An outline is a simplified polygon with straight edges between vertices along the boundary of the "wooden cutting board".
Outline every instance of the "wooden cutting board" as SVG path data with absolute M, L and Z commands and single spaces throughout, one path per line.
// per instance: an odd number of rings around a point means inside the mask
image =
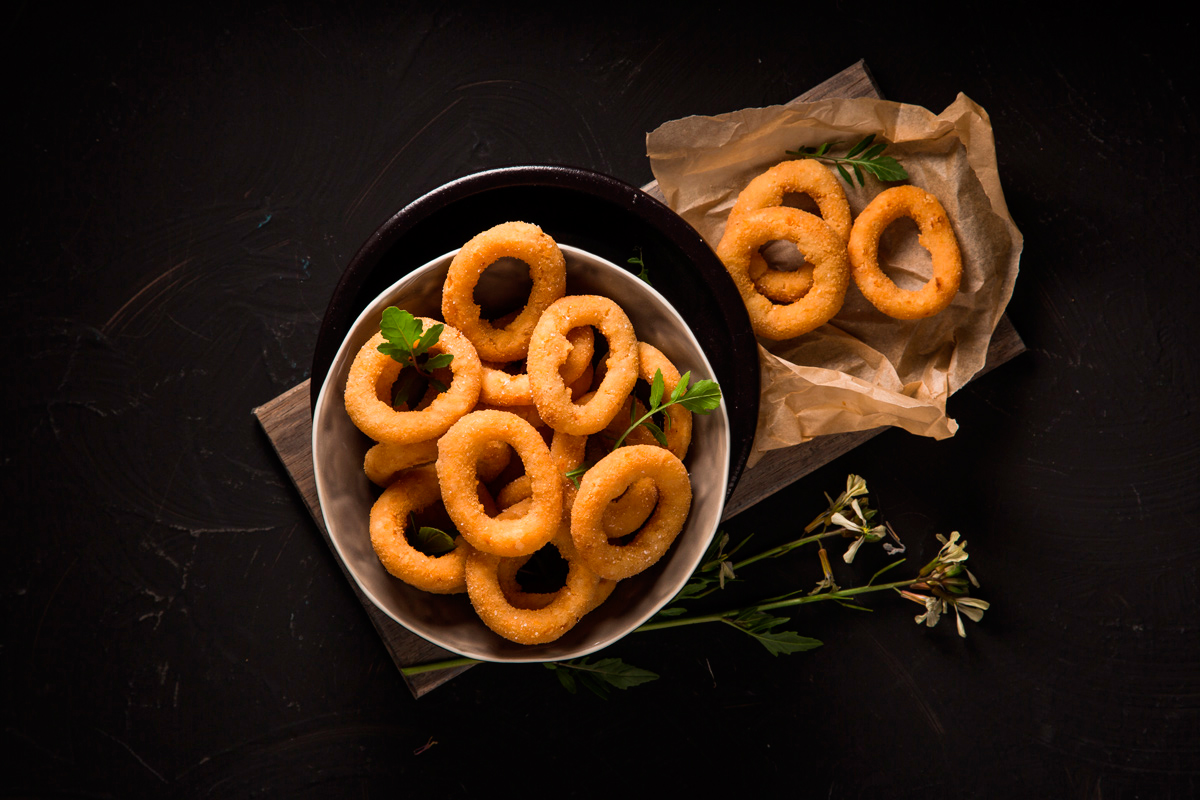
M 307 380 L 253 410 L 321 532 L 398 669 L 457 656 L 422 639 L 392 620 L 366 598 L 333 548 L 317 498 L 311 451 L 312 424 L 309 384 Z M 752 468 L 744 472 L 724 512 L 726 520 L 884 431 L 885 427 L 868 431 L 824 436 L 791 448 L 771 451 Z M 860 61 L 797 98 L 805 102 L 829 98 L 881 97 L 864 63 Z M 981 375 L 1024 351 L 1024 344 L 1006 316 L 1002 318 L 992 338 Z M 417 698 L 470 667 L 463 666 L 402 677 Z M 642 188 L 651 195 L 663 200 L 655 183 Z

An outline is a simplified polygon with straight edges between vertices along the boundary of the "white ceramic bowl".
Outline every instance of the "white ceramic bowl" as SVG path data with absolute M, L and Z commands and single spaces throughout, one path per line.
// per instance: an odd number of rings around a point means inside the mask
M 693 573 L 718 528 L 730 479 L 730 425 L 724 404 L 709 415 L 694 414 L 693 439 L 686 461 L 693 485 L 693 505 L 683 531 L 660 562 L 642 574 L 621 582 L 610 598 L 556 642 L 533 646 L 514 644 L 491 632 L 476 615 L 465 595 L 432 595 L 413 588 L 387 573 L 374 553 L 368 533 L 370 509 L 380 490 L 364 476 L 363 459 L 372 442 L 354 427 L 345 412 L 343 394 L 349 367 L 357 351 L 378 329 L 382 310 L 391 304 L 419 315 L 440 318 L 441 289 L 453 251 L 414 270 L 379 295 L 358 317 L 330 365 L 314 408 L 312 447 L 316 485 L 324 519 L 335 549 L 366 596 L 387 615 L 416 634 L 454 653 L 484 661 L 523 662 L 569 659 L 596 652 L 633 631 L 669 602 Z M 702 349 L 682 318 L 662 295 L 626 270 L 580 249 L 564 245 L 569 294 L 601 294 L 618 302 L 630 317 L 639 339 L 657 347 L 683 372 L 691 370 L 693 379 L 717 379 Z M 509 292 L 524 265 L 499 263 L 485 271 L 476 296 L 495 298 Z

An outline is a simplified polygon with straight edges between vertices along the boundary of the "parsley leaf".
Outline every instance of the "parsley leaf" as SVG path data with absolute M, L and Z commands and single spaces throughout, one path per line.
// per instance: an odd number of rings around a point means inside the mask
M 378 350 L 404 366 L 393 387 L 393 407 L 398 407 L 418 397 L 430 384 L 440 392 L 446 391 L 447 386 L 432 378 L 432 371 L 450 366 L 454 357 L 448 353 L 429 355 L 429 351 L 439 340 L 444 327 L 444 323 L 437 323 L 425 329 L 421 321 L 407 311 L 391 306 L 382 311 L 380 329 L 386 341 L 378 345 Z
M 705 378 L 689 386 L 690 371 L 683 374 L 665 402 L 662 400 L 665 393 L 665 380 L 660 369 L 656 371 L 651 382 L 651 391 L 649 401 L 649 410 L 638 419 L 631 413 L 631 425 L 614 443 L 612 450 L 619 448 L 630 433 L 638 427 L 645 427 L 661 445 L 666 446 L 666 435 L 652 420 L 652 416 L 677 403 L 693 413 L 708 414 L 720 405 L 721 397 L 720 388 L 716 382 Z

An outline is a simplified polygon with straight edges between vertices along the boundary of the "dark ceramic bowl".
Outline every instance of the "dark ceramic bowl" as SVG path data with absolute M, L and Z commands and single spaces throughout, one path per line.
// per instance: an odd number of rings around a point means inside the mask
M 681 590 L 702 559 L 720 524 L 729 477 L 730 446 L 729 419 L 724 407 L 693 416 L 693 430 L 686 458 L 693 494 L 687 520 L 666 554 L 648 570 L 620 582 L 609 598 L 558 640 L 535 646 L 517 644 L 500 637 L 483 624 L 464 594 L 450 596 L 426 593 L 398 580 L 384 569 L 369 539 L 370 512 L 380 490 L 366 479 L 362 466 L 370 441 L 353 425 L 344 407 L 344 388 L 352 361 L 363 345 L 379 330 L 379 320 L 386 306 L 402 307 L 419 316 L 435 316 L 440 309 L 443 286 L 453 251 L 401 277 L 360 314 L 334 359 L 313 413 L 314 476 L 322 514 L 334 548 L 362 592 L 382 611 L 409 630 L 450 651 L 479 660 L 512 662 L 572 659 L 598 651 L 625 636 L 654 615 Z M 566 261 L 567 294 L 608 296 L 624 309 L 639 339 L 655 345 L 671 362 L 698 378 L 714 379 L 712 366 L 682 317 L 658 292 L 624 268 L 570 245 L 560 244 Z M 502 260 L 486 271 L 497 275 L 488 288 L 480 280 L 481 297 L 511 303 L 520 301 L 521 273 L 528 270 L 519 262 Z
M 357 254 L 338 285 L 323 324 L 313 368 L 313 451 L 315 480 L 324 520 L 334 547 L 353 579 L 375 605 L 403 626 L 445 649 L 480 660 L 513 662 L 569 659 L 598 651 L 633 631 L 671 600 L 696 568 L 718 527 L 726 500 L 748 455 L 755 428 L 759 388 L 757 346 L 736 289 L 710 248 L 680 217 L 642 191 L 596 173 L 557 167 L 523 167 L 485 172 L 455 181 L 417 200 L 385 223 Z M 691 370 L 695 378 L 715 378 L 722 386 L 724 404 L 712 414 L 696 417 L 687 462 L 693 485 L 693 504 L 686 523 L 667 555 L 647 571 L 621 582 L 610 598 L 557 641 L 537 646 L 515 645 L 487 629 L 463 595 L 432 595 L 415 589 L 387 574 L 373 551 L 368 534 L 370 509 L 379 490 L 366 480 L 361 464 L 370 441 L 351 424 L 341 400 L 350 363 L 358 349 L 378 328 L 382 308 L 395 304 L 420 315 L 437 316 L 447 267 L 455 251 L 476 234 L 509 219 L 537 223 L 561 245 L 567 260 L 567 293 L 608 295 L 625 309 L 639 338 L 659 347 L 682 371 Z M 479 286 L 491 301 L 518 290 L 519 262 L 490 267 Z M 640 254 L 650 274 L 651 288 L 623 264 Z
M 384 223 L 353 258 L 334 291 L 321 326 L 312 364 L 311 402 L 314 406 L 333 360 L 357 317 L 375 298 L 404 275 L 463 244 L 478 233 L 504 221 L 519 220 L 537 224 L 561 244 L 572 245 L 622 266 L 639 254 L 646 264 L 652 285 L 679 312 L 702 347 L 720 383 L 730 423 L 731 444 L 729 481 L 725 496 L 730 496 L 749 456 L 756 427 L 760 389 L 757 344 L 739 294 L 718 258 L 698 233 L 667 206 L 637 188 L 600 173 L 562 166 L 522 166 L 489 170 L 457 179 L 419 198 Z

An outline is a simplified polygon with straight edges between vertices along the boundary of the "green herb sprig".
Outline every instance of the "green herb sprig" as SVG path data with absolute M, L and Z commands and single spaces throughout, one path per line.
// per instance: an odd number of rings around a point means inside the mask
M 864 171 L 873 175 L 881 181 L 898 181 L 908 179 L 909 175 L 902 165 L 893 157 L 881 155 L 887 147 L 887 143 L 873 144 L 875 135 L 871 133 L 855 145 L 843 156 L 833 156 L 828 154 L 831 149 L 840 145 L 840 142 L 828 142 L 816 147 L 801 147 L 796 150 L 787 150 L 787 154 L 802 159 L 808 158 L 821 160 L 834 163 L 843 180 L 853 186 L 857 177 L 859 186 L 865 186 Z
M 702 379 L 689 386 L 691 371 L 684 373 L 664 403 L 665 380 L 661 370 L 656 370 L 652 380 L 649 401 L 649 410 L 639 418 L 635 419 L 636 407 L 631 412 L 631 423 L 625 432 L 615 441 L 612 450 L 618 449 L 630 433 L 639 427 L 645 427 L 664 448 L 667 444 L 665 432 L 651 420 L 653 415 L 661 412 L 673 405 L 679 405 L 694 413 L 707 414 L 716 409 L 722 400 L 719 386 L 714 380 Z
M 578 686 L 582 686 L 603 699 L 607 699 L 610 689 L 625 689 L 655 680 L 659 677 L 656 673 L 630 665 L 617 658 L 605 658 L 594 661 L 587 657 L 563 662 L 543 662 L 543 666 L 555 672 L 560 683 L 570 693 L 575 695 Z
M 849 564 L 863 544 L 878 542 L 890 537 L 896 544 L 885 542 L 883 546 L 890 556 L 904 552 L 904 546 L 888 524 L 874 524 L 878 511 L 870 507 L 866 481 L 853 473 L 847 477 L 846 489 L 834 500 L 825 495 L 830 505 L 803 530 L 807 535 L 735 562 L 732 557 L 750 537 L 728 550 L 729 536 L 722 533 L 711 547 L 703 563 L 675 599 L 650 622 L 636 629 L 640 632 L 710 622 L 726 623 L 752 636 L 775 655 L 821 646 L 819 641 L 777 629 L 787 618 L 771 616 L 768 612 L 828 600 L 853 609 L 870 610 L 850 600 L 861 595 L 892 589 L 908 600 L 924 605 L 927 611 L 914 620 L 931 627 L 944 615 L 954 611 L 959 635 L 966 638 L 962 615 L 978 623 L 990 604 L 968 595 L 970 587 L 980 585 L 965 565 L 968 555 L 958 532 L 936 537 L 944 544 L 939 552 L 914 578 L 881 584 L 875 582 L 884 574 L 904 563 L 900 558 L 877 571 L 865 585 L 844 589 L 836 583 L 823 540 L 833 537 L 852 539 L 842 559 Z M 817 544 L 822 578 L 811 591 L 800 589 L 763 600 L 749 606 L 707 614 L 688 615 L 678 604 L 701 598 L 721 589 L 746 567 L 765 559 L 777 558 L 807 544 Z
M 416 389 L 427 384 L 432 385 L 440 392 L 446 391 L 446 386 L 432 377 L 433 371 L 450 365 L 454 357 L 448 353 L 430 355 L 428 351 L 439 341 L 444 324 L 438 323 L 425 329 L 421 321 L 407 311 L 392 306 L 385 309 L 382 314 L 380 329 L 386 341 L 378 345 L 378 350 L 401 364 L 404 368 L 393 386 L 393 406 L 397 407 L 417 397 Z
M 566 478 L 574 485 L 576 489 L 581 488 L 581 478 L 592 465 L 585 461 L 575 468 L 565 473 Z
M 821 641 L 782 628 L 790 619 L 771 612 L 829 600 L 856 610 L 870 611 L 858 603 L 857 597 L 876 592 L 893 592 L 925 608 L 913 621 L 931 627 L 953 611 L 959 636 L 966 637 L 963 617 L 979 623 L 990 604 L 969 594 L 972 587 L 978 588 L 979 582 L 967 568 L 967 545 L 958 532 L 936 537 L 943 545 L 935 557 L 921 568 L 915 577 L 886 583 L 876 583 L 880 577 L 905 563 L 904 557 L 882 567 L 863 585 L 844 589 L 835 582 L 823 540 L 837 536 L 853 540 L 842 559 L 849 564 L 861 545 L 892 538 L 897 545 L 882 544 L 889 554 L 896 555 L 905 549 L 888 524 L 874 524 L 878 511 L 870 507 L 865 479 L 853 474 L 847 477 L 846 490 L 836 498 L 827 498 L 829 506 L 804 529 L 807 535 L 734 562 L 733 556 L 751 539 L 750 535 L 731 547 L 729 535 L 720 533 L 697 571 L 674 599 L 649 622 L 636 629 L 639 633 L 713 622 L 725 624 L 753 638 L 774 655 L 807 651 L 823 645 Z M 816 544 L 823 578 L 811 592 L 801 588 L 742 607 L 709 613 L 692 613 L 680 605 L 723 589 L 742 569 L 765 559 L 780 557 L 807 544 Z M 624 689 L 659 677 L 613 657 L 594 661 L 584 658 L 544 665 L 556 672 L 562 685 L 574 693 L 580 684 L 604 698 L 610 687 Z M 402 668 L 405 675 L 477 663 L 474 659 L 455 659 Z
M 673 405 L 680 405 L 693 413 L 708 414 L 717 408 L 722 400 L 719 386 L 714 380 L 702 379 L 690 385 L 690 371 L 681 376 L 676 386 L 665 399 L 665 379 L 661 370 L 656 370 L 651 382 L 650 407 L 642 416 L 637 417 L 638 404 L 631 404 L 629 425 L 609 450 L 614 451 L 621 447 L 627 437 L 639 427 L 645 427 L 662 447 L 667 447 L 666 433 L 652 419 L 654 415 Z M 592 465 L 585 462 L 579 466 L 565 473 L 565 477 L 579 489 L 582 477 Z M 669 429 L 670 416 L 665 420 Z
M 650 279 L 649 273 L 644 261 L 642 252 L 640 247 L 637 248 L 638 254 L 636 257 L 631 257 L 627 259 L 627 263 L 639 269 L 637 277 L 648 285 L 652 285 Z

